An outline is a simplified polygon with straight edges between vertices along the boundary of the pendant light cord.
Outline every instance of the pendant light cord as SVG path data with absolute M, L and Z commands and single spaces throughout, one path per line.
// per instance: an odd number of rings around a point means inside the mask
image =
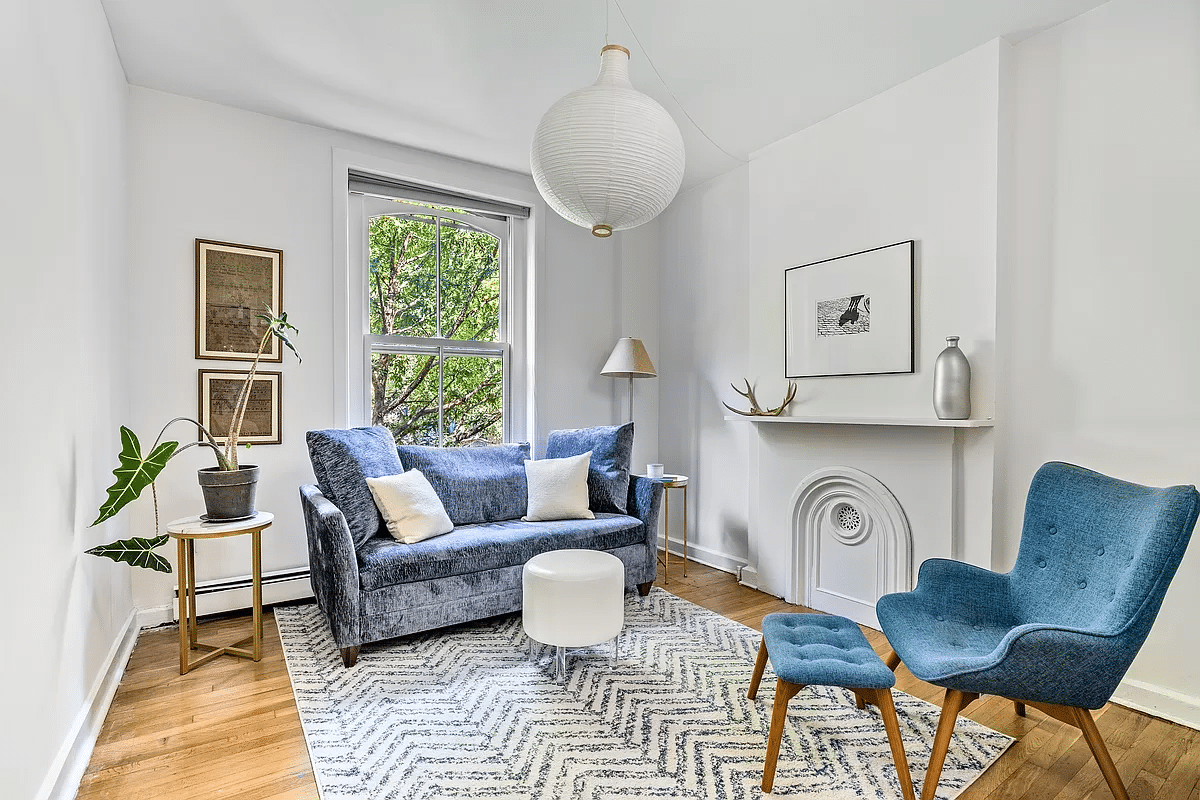
M 616 6 L 631 35 L 665 89 L 676 105 L 697 131 L 711 144 L 727 156 L 741 163 L 749 163 L 748 159 L 744 159 L 729 152 L 710 137 L 688 112 L 672 91 L 670 87 L 657 69 L 644 46 L 629 22 L 618 0 L 611 0 Z M 607 0 L 605 4 L 606 18 L 606 28 L 605 32 L 606 44 L 609 44 L 609 6 Z

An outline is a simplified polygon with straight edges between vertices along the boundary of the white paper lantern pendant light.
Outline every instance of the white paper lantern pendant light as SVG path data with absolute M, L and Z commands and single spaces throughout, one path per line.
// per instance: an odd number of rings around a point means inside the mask
M 670 114 L 659 104 L 633 87 L 629 78 L 629 50 L 619 44 L 602 47 L 600 70 L 595 83 L 564 96 L 546 112 L 536 129 L 531 148 L 531 168 L 537 188 L 549 206 L 566 220 L 589 229 L 600 238 L 646 223 L 663 211 L 677 193 L 684 173 L 685 155 L 681 134 Z

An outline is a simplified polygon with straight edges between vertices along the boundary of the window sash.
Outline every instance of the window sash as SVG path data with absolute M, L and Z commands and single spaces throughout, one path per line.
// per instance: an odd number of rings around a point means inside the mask
M 509 431 L 510 404 L 510 344 L 502 342 L 481 342 L 445 339 L 436 337 L 413 337 L 366 335 L 364 345 L 364 373 L 369 381 L 372 371 L 372 355 L 378 353 L 433 356 L 438 360 L 438 447 L 444 447 L 446 436 L 445 405 L 445 361 L 447 357 L 474 357 L 500 360 L 502 373 L 502 430 L 506 439 Z M 372 419 L 370 392 L 366 392 L 368 407 L 368 420 Z

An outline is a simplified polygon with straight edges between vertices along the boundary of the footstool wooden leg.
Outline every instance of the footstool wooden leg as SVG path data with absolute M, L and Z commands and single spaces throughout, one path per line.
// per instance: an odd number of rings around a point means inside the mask
M 752 700 L 756 698 L 757 692 L 768 658 L 768 651 L 764 640 L 761 642 L 751 680 L 747 693 L 747 698 Z
M 894 706 L 891 691 L 887 689 L 874 690 L 873 701 L 880 709 L 892 754 L 895 764 L 904 800 L 915 800 L 915 796 L 910 772 L 899 728 L 897 715 Z
M 804 687 L 781 679 L 777 679 L 777 685 L 761 788 L 765 792 L 770 793 L 773 786 L 774 779 L 784 726 L 786 721 L 788 703 L 793 696 Z

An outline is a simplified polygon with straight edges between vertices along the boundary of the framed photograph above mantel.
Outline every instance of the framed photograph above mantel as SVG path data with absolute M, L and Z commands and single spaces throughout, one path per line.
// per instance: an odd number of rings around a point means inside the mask
M 239 443 L 259 445 L 281 444 L 281 413 L 282 373 L 277 371 L 257 371 L 241 428 Z M 199 422 L 211 432 L 218 444 L 224 445 L 240 391 L 250 370 L 201 370 L 197 371 L 199 376 Z
M 785 269 L 785 376 L 795 378 L 914 373 L 915 328 L 914 319 L 915 241 L 911 240 Z
M 267 326 L 259 317 L 268 306 L 277 313 L 282 312 L 282 250 L 201 239 L 196 239 L 196 357 L 203 359 L 234 360 L 253 360 Z M 273 336 L 260 361 L 282 362 L 281 343 Z

